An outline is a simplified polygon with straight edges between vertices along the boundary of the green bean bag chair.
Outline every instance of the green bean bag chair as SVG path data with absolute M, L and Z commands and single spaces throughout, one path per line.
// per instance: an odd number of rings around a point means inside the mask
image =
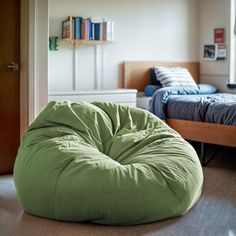
M 150 113 L 143 110 L 109 103 L 88 103 L 50 102 L 33 122 L 24 136 L 14 167 L 14 180 L 18 196 L 26 212 L 38 216 L 58 220 L 76 222 L 88 221 L 100 224 L 123 225 L 146 223 L 182 215 L 188 211 L 198 199 L 201 193 L 203 178 L 202 169 L 197 155 L 191 145 L 162 121 Z

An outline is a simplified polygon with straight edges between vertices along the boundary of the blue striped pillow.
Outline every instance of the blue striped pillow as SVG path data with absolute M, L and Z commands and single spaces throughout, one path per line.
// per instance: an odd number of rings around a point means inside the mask
M 157 79 L 158 80 L 159 80 L 163 87 L 189 87 L 193 88 L 198 89 L 197 85 L 189 72 L 186 68 L 178 67 L 155 67 L 154 69 Z

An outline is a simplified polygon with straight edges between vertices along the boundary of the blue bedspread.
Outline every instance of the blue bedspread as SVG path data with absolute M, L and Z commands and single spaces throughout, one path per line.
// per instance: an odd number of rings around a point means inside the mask
M 153 96 L 150 102 L 150 111 L 162 119 L 170 118 L 175 119 L 180 119 L 197 121 L 230 125 L 236 125 L 236 94 L 216 93 L 216 90 L 206 91 L 189 89 L 177 88 L 164 88 L 156 91 Z

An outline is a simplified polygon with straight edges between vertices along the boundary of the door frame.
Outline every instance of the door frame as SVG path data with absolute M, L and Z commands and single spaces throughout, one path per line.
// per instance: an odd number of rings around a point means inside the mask
M 20 134 L 23 135 L 30 123 L 47 103 L 48 99 L 48 28 L 48 0 L 21 0 L 21 10 L 20 51 L 20 63 L 21 67 L 20 78 Z
M 28 38 L 29 32 L 29 1 L 27 0 L 21 0 L 20 19 L 20 69 L 21 67 L 20 74 L 20 135 L 22 136 L 29 124 L 30 119 L 32 120 L 33 115 L 32 110 L 32 106 L 29 106 L 29 52 L 29 36 Z

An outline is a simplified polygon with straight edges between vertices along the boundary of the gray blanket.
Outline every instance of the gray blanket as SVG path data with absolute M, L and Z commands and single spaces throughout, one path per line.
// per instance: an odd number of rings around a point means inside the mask
M 230 125 L 236 125 L 236 94 L 219 93 L 205 94 L 201 94 L 201 92 L 195 90 L 172 88 L 165 88 L 159 90 L 154 94 L 152 99 L 150 103 L 150 111 L 162 119 L 170 118 L 175 119 L 180 119 L 197 121 Z

